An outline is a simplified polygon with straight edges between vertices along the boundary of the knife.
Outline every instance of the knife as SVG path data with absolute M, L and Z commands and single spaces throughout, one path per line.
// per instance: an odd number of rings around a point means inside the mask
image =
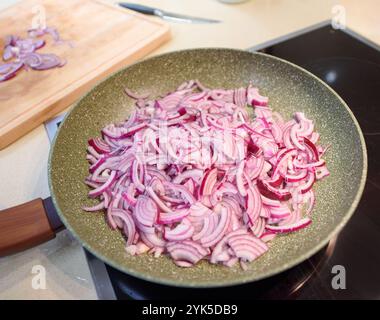
M 122 2 L 118 4 L 122 7 L 141 13 L 149 15 L 154 15 L 166 20 L 177 22 L 188 23 L 219 23 L 220 21 L 218 20 L 195 17 L 175 13 L 171 13 L 163 10 L 138 4 Z

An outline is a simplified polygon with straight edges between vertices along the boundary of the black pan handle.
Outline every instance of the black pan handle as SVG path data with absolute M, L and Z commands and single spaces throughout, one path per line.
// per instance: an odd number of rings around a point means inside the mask
M 120 1 L 119 5 L 125 8 L 141 13 L 149 15 L 155 15 L 155 13 L 157 10 L 158 9 L 154 8 L 138 4 L 133 3 L 121 2 Z
M 43 243 L 54 238 L 57 232 L 63 229 L 64 227 L 56 212 L 50 197 L 44 200 L 40 198 L 17 206 L 0 211 L 0 257 L 16 253 L 25 250 Z

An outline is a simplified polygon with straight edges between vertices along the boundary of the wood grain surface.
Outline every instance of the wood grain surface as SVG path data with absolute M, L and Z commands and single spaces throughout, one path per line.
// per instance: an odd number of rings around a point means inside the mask
M 43 203 L 43 199 L 36 199 L 27 203 L 11 208 L 0 211 L 0 257 L 27 249 L 42 243 L 55 237 L 55 233 L 48 220 Z
M 170 38 L 170 29 L 165 23 L 119 7 L 96 0 L 28 0 L 15 5 L 0 13 L 0 43 L 9 34 L 25 37 L 27 29 L 31 28 L 33 22 L 41 7 L 45 13 L 47 25 L 58 29 L 63 40 L 71 40 L 72 46 L 65 44 L 56 45 L 48 35 L 44 36 L 48 44 L 37 52 L 43 53 L 54 53 L 67 60 L 67 65 L 62 68 L 56 68 L 44 71 L 20 70 L 15 78 L 5 82 L 0 82 L 0 150 L 5 147 L 29 131 L 67 107 L 93 86 L 97 82 L 114 71 L 139 59 Z

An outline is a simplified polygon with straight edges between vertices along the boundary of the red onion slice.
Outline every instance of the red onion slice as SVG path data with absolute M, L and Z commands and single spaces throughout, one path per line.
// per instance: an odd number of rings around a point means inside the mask
M 127 211 L 120 209 L 113 209 L 112 212 L 112 216 L 120 218 L 123 222 L 123 231 L 125 235 L 127 238 L 127 246 L 131 245 L 135 239 L 136 229 L 134 221 L 131 215 Z
M 23 65 L 23 63 L 19 62 L 20 63 L 15 62 L 13 63 L 6 64 L 6 67 L 3 67 L 3 71 L 8 70 L 6 73 L 0 74 L 0 82 L 8 80 L 12 78 L 16 75 L 17 71 L 21 69 Z M 7 68 L 9 67 L 10 69 Z
M 109 177 L 105 183 L 99 187 L 90 191 L 89 194 L 90 197 L 96 197 L 100 195 L 104 192 L 109 188 L 110 188 L 112 184 L 116 181 L 116 171 L 112 171 Z
M 22 60 L 25 64 L 26 65 L 34 69 L 39 67 L 43 62 L 43 59 L 41 55 L 36 53 L 31 52 L 24 56 Z
M 194 227 L 190 224 L 181 223 L 176 226 L 176 227 L 172 229 L 166 228 L 165 230 L 164 237 L 166 240 L 173 241 L 182 241 L 191 238 L 194 232 Z
M 57 67 L 61 64 L 61 60 L 60 59 L 57 55 L 53 54 L 40 54 L 40 57 L 42 61 L 40 64 L 31 66 L 34 70 L 45 70 Z
M 253 106 L 266 106 L 268 103 L 268 98 L 260 95 L 257 88 L 248 87 L 247 97 L 248 103 Z
M 246 213 L 252 225 L 255 223 L 260 214 L 262 206 L 262 203 L 260 195 L 256 187 L 251 187 L 247 189 L 246 206 Z
M 206 172 L 203 178 L 200 188 L 200 194 L 202 195 L 206 195 L 206 196 L 210 195 L 216 183 L 218 170 L 217 168 L 213 168 Z
M 19 64 L 24 65 L 27 71 L 29 67 L 35 70 L 45 70 L 57 67 L 61 67 L 66 64 L 66 60 L 62 60 L 54 54 L 40 54 L 35 51 L 43 47 L 46 43 L 44 39 L 35 39 L 35 37 L 43 35 L 47 33 L 51 33 L 55 41 L 60 41 L 58 31 L 53 28 L 48 27 L 44 29 L 34 29 L 28 30 L 29 38 L 22 38 L 11 35 L 6 37 L 2 56 L 4 61 L 8 61 L 14 58 L 13 63 L 14 67 L 19 66 Z M 6 72 L 0 72 L 0 81 L 8 80 L 14 77 L 19 67 Z M 0 66 L 0 68 L 4 71 L 9 65 Z
M 111 152 L 111 149 L 109 145 L 99 137 L 97 137 L 88 140 L 88 144 L 94 148 L 98 153 L 107 153 Z
M 250 262 L 254 260 L 266 252 L 268 249 L 267 245 L 261 240 L 251 235 L 236 235 L 232 237 L 228 240 L 228 244 L 231 248 L 237 258 L 239 258 L 244 261 Z
M 263 233 L 265 229 L 266 224 L 266 220 L 265 219 L 260 217 L 255 222 L 250 228 L 252 232 L 256 237 L 260 238 L 260 237 Z
M 13 47 L 10 45 L 6 45 L 4 49 L 2 57 L 4 61 L 6 61 L 10 59 L 14 56 L 14 53 L 12 49 Z
M 161 212 L 159 215 L 158 223 L 161 224 L 170 224 L 181 221 L 190 214 L 188 209 L 180 209 L 182 210 L 177 210 L 174 212 Z
M 266 228 L 268 230 L 277 233 L 284 233 L 293 232 L 301 229 L 306 227 L 312 223 L 311 219 L 307 217 L 304 218 L 293 224 L 289 225 L 275 226 L 267 225 Z
M 196 242 L 189 240 L 187 240 L 180 243 L 176 242 L 168 243 L 167 249 L 171 257 L 176 261 L 185 261 L 193 265 L 203 258 L 208 254 L 207 250 L 206 250 Z
M 200 239 L 200 243 L 205 247 L 210 247 L 214 245 L 219 241 L 221 240 L 224 235 L 227 231 L 231 218 L 231 214 L 228 208 L 222 206 L 221 210 L 219 214 L 219 220 L 217 225 L 213 231 L 209 234 L 205 236 Z
M 143 225 L 152 227 L 157 220 L 158 214 L 158 210 L 156 205 L 153 200 L 146 196 L 142 195 L 137 198 L 136 204 L 134 210 L 134 215 L 137 221 Z
M 128 239 L 126 250 L 132 255 L 147 253 L 158 257 L 162 254 L 168 254 L 179 267 L 191 267 L 204 258 L 211 263 L 232 266 L 238 263 L 245 270 L 249 267 L 247 263 L 258 258 L 268 250 L 266 243 L 273 240 L 278 233 L 288 233 L 305 227 L 311 223 L 310 215 L 316 201 L 312 188 L 315 182 L 329 174 L 322 156 L 327 149 L 317 144 L 319 136 L 314 130 L 314 123 L 302 113 L 296 113 L 293 120 L 286 122 L 269 108 L 267 98 L 259 94 L 258 89 L 251 86 L 232 90 L 217 89 L 211 90 L 202 88 L 196 81 L 189 81 L 180 85 L 177 90 L 153 100 L 126 89 L 126 94 L 136 100 L 136 108 L 125 122 L 107 125 L 102 131 L 102 136 L 90 139 L 86 158 L 90 164 L 90 173 L 85 182 L 92 188 L 89 197 L 99 197 L 99 204 L 85 209 L 91 211 L 102 209 L 107 210 L 107 220 L 111 228 L 122 230 Z M 252 121 L 244 107 L 247 103 L 253 105 L 256 118 Z M 32 66 L 39 65 L 38 57 L 33 64 L 33 53 L 24 57 L 26 64 Z M 27 51 L 29 43 L 25 42 L 22 50 Z M 134 232 L 129 219 L 134 223 Z

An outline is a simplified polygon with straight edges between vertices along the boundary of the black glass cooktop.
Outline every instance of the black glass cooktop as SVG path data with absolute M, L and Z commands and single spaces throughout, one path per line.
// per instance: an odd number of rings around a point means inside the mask
M 380 299 L 380 211 L 376 201 L 380 196 L 380 51 L 378 47 L 349 30 L 333 30 L 329 24 L 325 23 L 252 49 L 267 53 L 287 60 L 299 65 L 313 73 L 331 86 L 348 104 L 358 120 L 363 131 L 368 149 L 369 167 L 368 177 L 364 193 L 358 208 L 349 222 L 336 238 L 332 239 L 328 245 L 314 256 L 297 266 L 276 276 L 254 283 L 226 288 L 208 289 L 185 289 L 154 284 L 131 277 L 108 266 L 87 252 L 88 259 L 98 294 L 100 299 L 186 299 L 191 298 L 232 299 Z M 332 285 L 334 266 L 343 266 L 345 270 L 345 289 L 334 289 Z

